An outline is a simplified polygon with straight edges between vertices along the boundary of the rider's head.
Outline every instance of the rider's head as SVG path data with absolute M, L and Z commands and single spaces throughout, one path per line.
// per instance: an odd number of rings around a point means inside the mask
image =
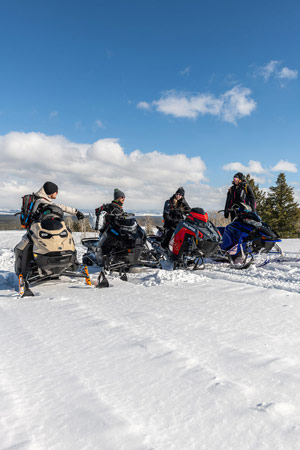
M 243 174 L 244 173 L 239 172 L 237 173 L 233 176 L 233 183 L 236 185 L 240 184 L 241 182 L 245 180 L 245 178 Z
M 115 201 L 122 204 L 122 206 L 125 200 L 125 194 L 121 191 L 119 189 L 115 188 L 114 191 L 114 201 Z
M 44 183 L 43 188 L 47 196 L 52 199 L 55 199 L 58 193 L 58 187 L 55 183 L 47 181 L 47 182 Z
M 177 200 L 178 200 L 184 197 L 185 193 L 184 188 L 181 186 L 180 186 L 175 193 L 175 196 Z

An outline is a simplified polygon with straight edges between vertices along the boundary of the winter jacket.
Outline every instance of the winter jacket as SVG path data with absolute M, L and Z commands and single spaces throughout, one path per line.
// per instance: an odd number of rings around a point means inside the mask
M 49 205 L 54 204 L 60 208 L 66 213 L 73 215 L 75 215 L 76 214 L 78 210 L 74 208 L 60 204 L 54 203 L 52 199 L 46 194 L 44 188 L 42 187 L 41 189 L 34 194 L 36 198 L 33 208 L 33 213 L 37 211 L 39 206 L 43 204 Z
M 224 215 L 225 218 L 228 218 L 229 214 L 229 209 L 231 209 L 234 204 L 239 204 L 237 205 L 245 204 L 251 207 L 254 212 L 256 210 L 256 206 L 255 197 L 252 189 L 249 184 L 245 182 L 242 182 L 237 185 L 234 184 L 228 189 L 226 201 Z M 235 215 L 231 211 L 231 219 L 233 219 Z
M 183 217 L 183 213 L 188 211 L 191 209 L 190 208 L 187 202 L 183 196 L 179 201 L 176 200 L 176 196 L 175 193 L 172 197 L 165 202 L 163 213 L 164 225 L 165 228 L 176 227 L 176 226 L 180 221 Z

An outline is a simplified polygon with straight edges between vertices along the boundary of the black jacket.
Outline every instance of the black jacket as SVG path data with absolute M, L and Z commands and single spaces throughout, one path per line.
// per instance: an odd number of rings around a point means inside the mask
M 255 197 L 252 189 L 248 183 L 243 181 L 237 185 L 233 184 L 228 190 L 225 206 L 224 217 L 228 219 L 229 213 L 229 209 L 235 204 L 241 205 L 245 204 L 251 207 L 254 212 L 256 210 L 256 206 Z M 232 221 L 234 217 L 234 213 L 230 213 Z
M 183 212 L 187 212 L 191 209 L 190 208 L 187 202 L 183 196 L 179 201 L 176 201 L 176 198 L 175 193 L 172 197 L 165 202 L 163 213 L 164 225 L 165 228 L 176 227 L 179 222 L 183 219 Z

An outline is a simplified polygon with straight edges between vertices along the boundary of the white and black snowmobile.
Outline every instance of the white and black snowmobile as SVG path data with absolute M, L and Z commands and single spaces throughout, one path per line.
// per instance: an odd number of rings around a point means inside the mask
M 30 288 L 36 284 L 48 280 L 58 278 L 61 276 L 78 277 L 84 278 L 89 286 L 91 283 L 87 268 L 77 262 L 76 251 L 74 242 L 71 231 L 66 225 L 63 216 L 63 211 L 57 205 L 43 205 L 27 232 L 21 241 L 14 249 L 15 257 L 15 272 L 19 278 L 19 285 L 21 297 L 34 295 Z
M 111 272 L 115 271 L 119 272 L 120 278 L 125 281 L 127 280 L 127 272 L 137 267 L 160 267 L 160 261 L 156 254 L 148 243 L 146 233 L 138 223 L 133 213 L 124 213 L 116 215 L 105 215 L 109 218 L 99 237 L 82 239 L 82 244 L 87 248 L 87 252 L 83 256 L 83 264 L 87 265 L 99 265 L 101 268 L 98 281 L 98 287 L 108 287 L 108 281 L 105 275 L 106 272 Z M 101 248 L 101 253 L 104 257 L 99 260 L 99 244 L 104 233 L 106 233 L 104 242 Z

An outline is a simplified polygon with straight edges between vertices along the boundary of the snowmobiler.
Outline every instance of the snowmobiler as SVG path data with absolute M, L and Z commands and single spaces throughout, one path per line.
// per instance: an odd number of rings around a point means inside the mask
M 235 217 L 231 223 L 225 227 L 218 227 L 219 230 L 223 237 L 223 241 L 220 247 L 219 253 L 217 257 L 225 258 L 234 268 L 241 269 L 249 267 L 258 255 L 268 255 L 269 253 L 282 254 L 281 250 L 277 243 L 281 241 L 277 233 L 267 224 L 263 222 L 256 212 L 251 211 L 248 206 L 233 205 L 232 209 Z
M 56 205 L 44 205 L 40 210 L 39 218 L 32 223 L 30 229 L 19 244 L 15 248 L 15 271 L 19 278 L 20 294 L 23 296 L 32 296 L 33 294 L 30 287 L 39 282 L 63 276 L 82 277 L 86 279 L 87 284 L 91 284 L 87 269 L 83 267 L 77 262 L 75 246 L 73 238 L 63 219 L 63 211 Z M 23 265 L 26 261 L 27 266 Z
M 234 204 L 247 205 L 255 212 L 256 208 L 255 196 L 251 187 L 247 182 L 245 177 L 240 171 L 233 176 L 232 186 L 228 189 L 224 211 L 224 217 L 228 218 L 230 213 L 231 222 L 234 220 L 235 214 L 235 210 L 236 209 L 232 208 Z
M 134 266 L 159 267 L 159 260 L 148 245 L 145 232 L 137 222 L 134 214 L 124 212 L 120 214 L 105 215 L 108 224 L 105 230 L 105 239 L 102 243 L 102 234 L 97 238 L 84 238 L 81 242 L 87 248 L 87 252 L 83 256 L 83 264 L 90 265 L 99 265 L 101 269 L 98 280 L 98 287 L 108 287 L 109 283 L 105 275 L 105 271 L 118 271 L 122 280 L 126 281 L 127 277 L 126 273 Z M 99 242 L 101 245 L 101 256 L 99 259 Z
M 61 205 L 54 205 L 51 199 L 55 199 L 58 191 L 57 185 L 47 181 L 42 188 L 35 194 L 33 194 L 31 202 L 23 202 L 20 219 L 23 227 L 27 228 L 27 232 L 23 237 L 21 241 L 14 249 L 15 255 L 15 271 L 19 278 L 20 291 L 23 296 L 28 296 L 33 295 L 32 291 L 29 289 L 29 285 L 41 281 L 55 277 L 72 272 L 72 276 L 78 276 L 76 254 L 74 243 L 70 230 L 66 226 L 63 217 L 63 209 L 67 212 L 76 215 L 79 220 L 84 217 L 82 213 L 76 209 Z M 79 275 L 85 276 L 88 281 L 88 275 Z M 25 211 L 25 205 L 29 206 Z
M 98 280 L 98 287 L 106 287 L 109 285 L 104 271 L 118 271 L 122 280 L 127 280 L 126 272 L 133 266 L 138 265 L 157 265 L 158 262 L 153 255 L 151 249 L 147 246 L 146 235 L 144 231 L 138 224 L 134 215 L 123 211 L 123 206 L 125 199 L 125 194 L 118 189 L 114 189 L 114 199 L 111 203 L 103 205 L 95 210 L 96 216 L 96 225 L 91 227 L 100 231 L 99 238 L 90 238 L 82 239 L 82 244 L 87 247 L 87 251 L 83 258 L 83 263 L 89 265 L 97 264 L 101 268 Z
M 185 218 L 187 213 L 190 211 L 190 207 L 184 197 L 185 193 L 184 189 L 181 185 L 172 197 L 165 202 L 164 207 L 163 213 L 164 225 L 164 231 L 161 244 L 163 248 L 167 249 L 170 240 L 173 233 L 179 222 Z
M 163 253 L 174 262 L 174 268 L 191 268 L 194 270 L 204 266 L 204 259 L 211 256 L 216 253 L 222 240 L 221 234 L 218 230 L 208 219 L 207 213 L 201 208 L 192 208 L 186 218 L 179 223 L 174 231 L 170 240 L 167 253 Z M 159 243 L 162 237 L 156 236 L 150 236 L 149 239 L 155 250 L 159 252 Z

